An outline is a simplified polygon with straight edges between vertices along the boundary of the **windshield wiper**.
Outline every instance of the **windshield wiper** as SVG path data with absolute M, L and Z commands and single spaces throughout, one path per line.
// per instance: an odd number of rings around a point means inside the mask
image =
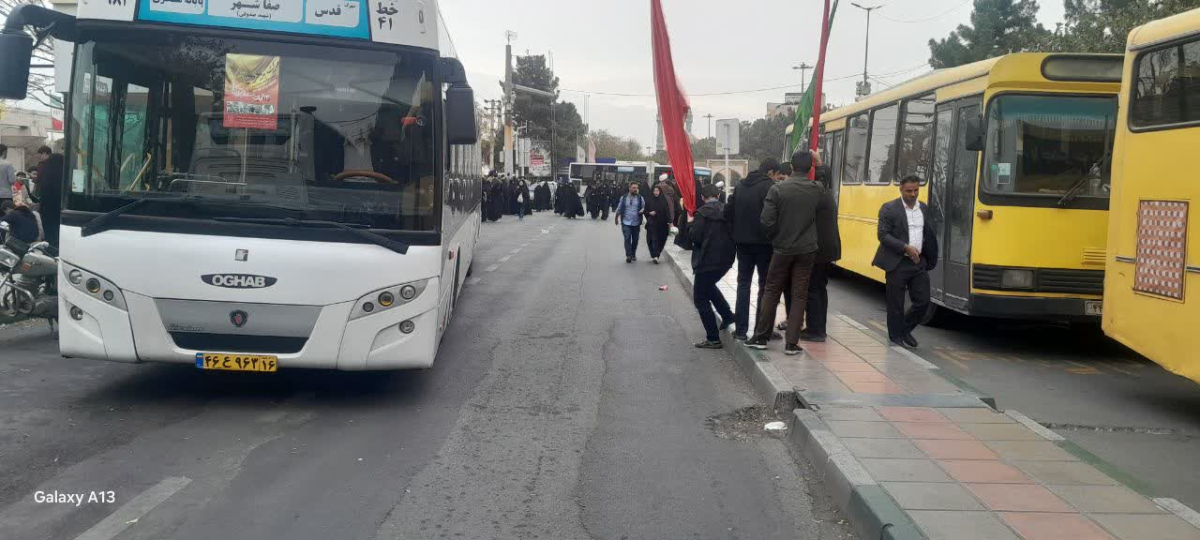
M 409 248 L 408 244 L 388 238 L 367 230 L 370 226 L 359 224 L 349 224 L 332 221 L 309 220 L 290 218 L 254 218 L 222 217 L 213 219 L 218 222 L 275 225 L 300 228 L 304 227 L 311 228 L 334 228 L 341 229 L 370 242 L 400 254 L 407 254 Z
M 86 223 L 82 228 L 81 236 L 86 237 L 101 233 L 110 229 L 117 219 L 120 216 L 138 209 L 151 202 L 177 202 L 189 200 L 187 197 L 178 197 L 174 198 L 140 198 L 128 204 L 109 212 L 96 217 Z
M 1068 190 L 1058 202 L 1056 206 L 1064 207 L 1078 196 L 1084 186 L 1092 178 L 1085 176 L 1077 180 Z

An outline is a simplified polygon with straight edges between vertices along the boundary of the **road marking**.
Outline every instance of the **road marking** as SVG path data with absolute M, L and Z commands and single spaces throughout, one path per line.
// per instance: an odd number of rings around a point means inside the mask
M 104 519 L 77 537 L 76 540 L 110 540 L 120 534 L 131 525 L 190 483 L 191 479 L 184 477 L 169 477 L 138 495 Z
M 1196 527 L 1200 529 L 1200 513 L 1199 513 L 1175 499 L 1171 498 L 1156 498 L 1152 501 L 1159 506 L 1167 510 Z
M 838 314 L 837 317 L 845 322 L 851 326 L 859 330 L 867 330 L 867 327 L 863 325 L 855 320 L 843 314 Z
M 502 263 L 506 262 L 511 259 L 511 255 L 507 255 L 503 257 L 497 262 Z
M 947 352 L 941 350 L 935 349 L 934 353 L 946 360 L 958 366 L 963 370 L 969 372 L 970 368 Z
M 527 247 L 532 243 L 532 241 L 528 241 L 521 245 L 522 248 Z
M 1036 433 L 1045 439 L 1051 441 L 1064 441 L 1065 438 L 1043 426 L 1032 419 L 1013 409 L 1005 410 L 1006 415 L 1015 420 Z
M 493 264 L 485 269 L 484 271 L 487 272 L 494 272 L 500 266 L 497 264 Z
M 521 252 L 523 248 L 517 248 L 510 252 L 513 255 L 517 254 Z
M 481 278 L 475 277 L 471 277 L 473 278 L 469 278 L 464 282 L 468 286 L 473 286 L 478 284 L 482 281 Z
M 886 326 L 878 321 L 872 319 L 867 322 L 875 328 L 881 331 L 887 336 L 888 331 Z M 860 328 L 860 330 L 866 330 L 865 326 L 864 328 Z

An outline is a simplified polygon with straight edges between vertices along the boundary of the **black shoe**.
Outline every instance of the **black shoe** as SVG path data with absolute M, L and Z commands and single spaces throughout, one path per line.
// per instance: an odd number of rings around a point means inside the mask
M 911 333 L 907 333 L 902 339 L 902 342 L 909 347 L 914 348 L 919 348 L 919 342 L 915 339 Z
M 637 261 L 637 258 L 635 254 L 632 258 L 633 261 Z
M 716 350 L 724 348 L 720 341 L 702 341 L 704 342 L 695 343 L 693 347 L 700 349 L 705 349 Z
M 895 339 L 889 339 L 891 346 L 900 347 L 906 347 L 906 346 L 901 340 Z
M 735 333 L 733 337 L 736 341 L 747 341 L 749 338 L 747 334 L 743 333 Z
M 784 336 L 778 332 L 772 332 L 769 340 L 773 341 L 781 340 L 785 337 Z
M 777 330 L 782 331 L 786 331 L 787 327 L 787 322 L 785 321 L 780 323 L 779 323 L 776 328 Z
M 801 354 L 805 351 L 799 345 L 793 344 L 787 344 L 784 350 L 784 354 L 789 356 L 793 356 Z
M 759 338 L 751 338 L 744 342 L 745 346 L 752 349 L 761 350 L 767 350 L 767 345 L 766 341 Z
M 725 319 L 723 317 L 719 326 L 719 331 L 723 331 L 728 329 L 734 325 L 734 321 L 731 319 Z
M 633 259 L 630 257 L 626 257 L 626 263 L 632 263 Z
M 800 335 L 800 341 L 816 342 L 818 343 L 825 342 L 827 338 L 825 335 L 819 335 L 811 333 L 807 331 L 802 331 Z
M 653 259 L 653 264 L 658 265 L 659 263 L 658 257 Z

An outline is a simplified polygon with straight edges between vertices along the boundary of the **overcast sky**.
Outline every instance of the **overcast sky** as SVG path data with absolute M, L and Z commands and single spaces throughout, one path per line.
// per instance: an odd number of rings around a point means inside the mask
M 590 122 L 593 128 L 637 138 L 643 146 L 655 145 L 656 129 L 648 0 L 439 0 L 459 55 L 466 67 L 478 99 L 496 99 L 501 94 L 498 82 L 503 78 L 505 30 L 515 30 L 514 55 L 551 53 L 565 100 L 576 103 L 583 115 L 588 107 L 583 92 L 590 92 Z M 791 67 L 802 62 L 816 65 L 822 0 L 663 0 L 678 76 L 689 96 L 695 118 L 693 135 L 708 136 L 707 116 L 752 120 L 765 116 L 767 102 L 782 102 L 784 92 L 799 91 L 800 73 Z M 885 5 L 872 14 L 869 74 L 893 85 L 928 71 L 929 38 L 943 38 L 959 24 L 969 22 L 971 0 L 868 0 L 860 5 Z M 843 1 L 835 22 L 828 53 L 826 93 L 832 103 L 852 102 L 856 79 L 861 79 L 866 21 L 864 12 Z M 1062 0 L 1041 0 L 1040 22 L 1051 28 L 1062 19 Z M 723 96 L 701 95 L 787 86 L 791 88 Z M 606 96 L 600 93 L 647 94 L 643 97 Z M 877 91 L 882 84 L 872 81 Z

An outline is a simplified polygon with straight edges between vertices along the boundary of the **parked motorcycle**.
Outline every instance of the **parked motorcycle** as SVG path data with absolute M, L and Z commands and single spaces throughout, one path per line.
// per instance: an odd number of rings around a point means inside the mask
M 47 320 L 53 330 L 58 317 L 57 278 L 58 260 L 51 245 L 45 242 L 27 244 L 11 235 L 7 223 L 0 223 L 5 239 L 0 249 L 0 312 L 10 317 L 42 318 Z

